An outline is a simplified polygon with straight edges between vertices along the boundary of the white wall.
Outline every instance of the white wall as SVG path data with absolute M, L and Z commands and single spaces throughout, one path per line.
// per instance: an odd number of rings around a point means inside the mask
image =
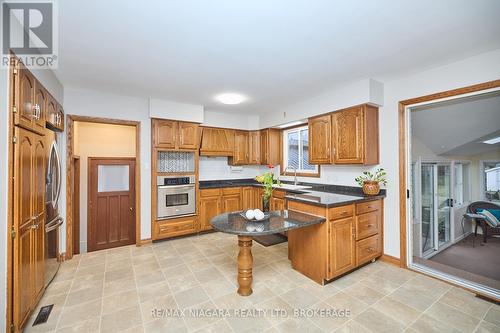
M 286 110 L 287 118 L 283 117 L 282 113 L 270 113 L 261 117 L 261 127 L 273 126 L 311 116 L 362 103 L 371 102 L 376 99 L 380 107 L 379 123 L 380 139 L 380 167 L 386 169 L 388 177 L 387 195 L 384 207 L 384 249 L 386 254 L 399 257 L 400 251 L 399 242 L 400 238 L 399 215 L 398 112 L 398 103 L 403 100 L 493 80 L 500 78 L 500 49 L 443 66 L 384 82 L 383 92 L 383 102 L 380 101 L 380 88 L 371 88 L 370 83 L 365 80 L 332 90 L 317 97 L 290 107 Z M 318 180 L 330 183 L 349 185 L 355 185 L 354 177 L 366 168 L 360 167 L 351 167 L 328 166 L 322 169 L 323 176 Z M 306 178 L 305 181 L 314 181 L 314 178 Z
M 149 101 L 149 112 L 151 118 L 170 119 L 182 120 L 183 121 L 202 123 L 204 120 L 204 109 L 202 105 L 197 105 L 174 102 L 162 99 L 150 98 Z
M 211 126 L 218 127 L 239 129 L 248 130 L 252 130 L 259 129 L 259 115 L 247 115 L 239 113 L 232 113 L 222 112 L 214 110 L 205 110 L 204 121 L 202 125 L 207 126 Z

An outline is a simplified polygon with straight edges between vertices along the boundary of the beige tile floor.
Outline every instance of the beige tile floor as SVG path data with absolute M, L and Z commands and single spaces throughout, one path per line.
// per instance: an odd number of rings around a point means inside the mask
M 475 298 L 472 294 L 434 279 L 380 262 L 370 264 L 323 287 L 318 285 L 292 269 L 288 260 L 286 243 L 266 248 L 254 242 L 254 292 L 249 298 L 236 295 L 236 256 L 238 251 L 236 237 L 218 233 L 167 241 L 141 247 L 130 246 L 78 256 L 63 264 L 55 280 L 49 287 L 39 305 L 56 304 L 47 323 L 32 327 L 32 317 L 24 332 L 263 332 L 464 332 L 500 332 L 500 306 Z M 220 317 L 165 316 L 161 309 L 227 309 Z M 251 313 L 240 311 L 236 317 L 233 309 L 240 309 L 267 310 L 278 309 L 289 316 L 247 316 Z M 349 309 L 349 317 L 320 316 L 325 309 Z M 294 310 L 310 310 L 302 316 L 295 316 Z M 157 317 L 153 316 L 154 309 L 159 309 Z

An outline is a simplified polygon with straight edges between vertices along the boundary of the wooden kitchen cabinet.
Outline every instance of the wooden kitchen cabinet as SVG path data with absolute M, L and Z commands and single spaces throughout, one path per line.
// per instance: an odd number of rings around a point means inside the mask
M 34 98 L 35 106 L 36 110 L 35 111 L 34 124 L 33 129 L 35 132 L 43 134 L 43 132 L 45 129 L 46 122 L 46 118 L 48 94 L 42 85 L 35 81 L 35 94 Z
M 198 133 L 199 125 L 196 123 L 182 122 L 178 122 L 178 147 L 176 148 L 183 149 L 198 149 Z
M 333 150 L 334 148 L 333 161 L 336 164 L 361 164 L 370 165 L 379 163 L 379 145 L 378 122 L 378 108 L 367 104 L 357 106 L 332 113 L 333 135 Z
M 156 119 L 152 119 L 153 146 L 156 148 L 170 149 L 175 150 L 180 149 L 193 150 L 198 148 L 198 129 L 199 125 L 196 123 L 182 122 L 170 120 Z
M 154 222 L 153 236 L 155 240 L 174 237 L 196 233 L 198 228 L 197 223 L 197 216 L 187 216 L 173 219 L 161 220 Z
M 177 122 L 170 120 L 165 120 L 153 119 L 154 147 L 160 148 L 175 149 L 176 145 L 177 131 Z
M 45 175 L 46 149 L 44 137 L 20 127 L 16 126 L 15 131 L 16 143 L 14 147 L 14 221 L 13 225 L 14 239 L 14 265 L 14 296 L 16 301 L 14 311 L 14 322 L 18 328 L 25 323 L 43 292 L 44 284 L 44 243 L 45 231 L 44 227 L 45 211 Z
M 209 156 L 233 156 L 234 150 L 234 141 L 235 131 L 229 129 L 209 127 L 202 127 L 202 134 L 200 150 L 200 155 Z
M 383 199 L 377 199 L 349 205 L 328 208 L 295 201 L 287 201 L 288 211 L 296 211 L 324 217 L 328 221 L 322 224 L 288 231 L 288 240 L 289 258 L 292 263 L 292 267 L 318 283 L 323 284 L 327 281 L 349 272 L 374 259 L 381 256 L 383 252 Z
M 332 158 L 331 150 L 332 142 L 332 119 L 330 114 L 317 117 L 310 118 L 308 122 L 309 150 L 309 164 L 332 164 Z
M 330 253 L 330 261 L 329 265 L 328 280 L 351 270 L 356 267 L 356 243 L 354 231 L 354 217 L 330 221 L 330 245 L 329 249 Z
M 64 131 L 64 112 L 61 105 L 57 103 L 57 102 L 51 95 L 47 94 L 46 117 L 46 126 L 56 131 Z
M 240 187 L 237 187 L 233 188 L 223 188 L 222 191 L 222 213 L 228 212 L 241 211 L 242 209 L 242 196 L 241 189 Z
M 281 154 L 281 130 L 268 128 L 260 131 L 260 164 L 265 165 L 276 165 L 280 164 Z
M 244 210 L 253 209 L 257 208 L 256 203 L 256 197 L 255 188 L 250 186 L 246 187 L 242 187 L 242 209 Z
M 260 164 L 260 160 L 261 156 L 260 151 L 261 147 L 260 140 L 260 132 L 258 131 L 250 131 L 249 134 L 249 140 L 248 149 L 249 157 L 248 164 L 255 165 L 256 165 Z
M 234 133 L 234 147 L 233 156 L 229 157 L 228 162 L 231 165 L 245 165 L 249 164 L 249 131 L 242 131 L 236 130 Z
M 270 209 L 271 211 L 278 210 L 285 210 L 286 205 L 285 202 L 285 194 L 287 194 L 283 191 L 278 190 L 274 190 L 270 199 Z
M 222 209 L 221 204 L 221 193 L 220 189 L 208 189 L 206 190 L 200 190 L 200 207 L 199 211 L 200 223 L 200 231 L 205 231 L 213 229 L 210 223 L 211 219 L 217 215 L 221 214 Z

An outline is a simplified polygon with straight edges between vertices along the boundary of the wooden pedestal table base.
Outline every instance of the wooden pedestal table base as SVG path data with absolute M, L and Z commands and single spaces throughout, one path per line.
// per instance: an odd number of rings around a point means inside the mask
M 251 252 L 252 242 L 252 238 L 247 236 L 238 236 L 239 253 L 238 256 L 238 281 L 239 287 L 237 291 L 239 295 L 243 296 L 247 296 L 251 295 L 253 291 L 251 287 L 253 279 L 252 275 L 253 257 Z

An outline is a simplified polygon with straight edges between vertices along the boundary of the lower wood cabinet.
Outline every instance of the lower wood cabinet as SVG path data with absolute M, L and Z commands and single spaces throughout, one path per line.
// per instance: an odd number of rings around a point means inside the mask
M 44 242 L 45 232 L 45 174 L 47 149 L 44 137 L 17 126 L 14 128 L 16 140 L 14 147 L 14 208 L 13 239 L 14 245 L 13 280 L 14 298 L 13 315 L 14 325 L 18 328 L 22 327 L 35 307 L 43 293 L 45 284 L 44 273 L 44 260 L 45 246 Z
M 330 230 L 329 235 L 330 244 L 329 249 L 329 255 L 330 257 L 329 262 L 328 279 L 329 279 L 349 271 L 356 267 L 356 244 L 354 231 L 355 226 L 353 217 L 343 219 L 330 221 L 329 226 Z
M 184 217 L 168 220 L 162 220 L 154 222 L 154 240 L 196 233 L 198 228 L 197 223 L 197 216 L 190 216 L 188 217 Z
M 220 214 L 222 210 L 221 199 L 221 189 L 217 188 L 218 189 L 212 189 L 200 190 L 199 214 L 200 226 L 200 231 L 206 231 L 212 229 L 210 222 L 213 217 Z
M 276 190 L 272 192 L 272 196 L 270 202 L 270 209 L 271 211 L 278 210 L 285 210 L 286 208 L 285 194 L 286 194 L 284 191 Z
M 234 188 L 222 188 L 222 213 L 236 211 L 242 211 L 242 192 L 240 187 L 236 187 Z
M 379 199 L 360 203 L 330 208 L 316 206 L 300 202 L 292 201 L 287 202 L 288 210 L 292 210 L 325 217 L 328 221 L 322 224 L 300 229 L 293 229 L 288 232 L 288 240 L 289 258 L 292 263 L 292 267 L 318 283 L 322 284 L 354 269 L 382 255 L 383 251 L 383 201 Z

